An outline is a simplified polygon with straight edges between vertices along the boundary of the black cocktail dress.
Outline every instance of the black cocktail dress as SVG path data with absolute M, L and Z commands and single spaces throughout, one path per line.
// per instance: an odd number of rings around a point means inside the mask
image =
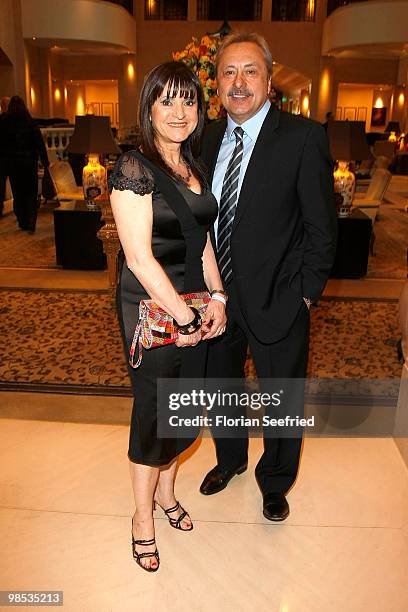
M 152 193 L 153 218 L 152 241 L 153 255 L 161 265 L 177 291 L 181 293 L 206 290 L 203 274 L 202 256 L 206 243 L 208 230 L 217 216 L 218 208 L 216 200 L 208 189 L 201 194 L 194 193 L 183 183 L 177 182 L 152 164 L 137 151 L 130 151 L 120 157 L 108 183 L 111 189 L 128 190 L 140 195 Z M 197 346 L 181 348 L 171 345 L 143 351 L 142 363 L 137 369 L 129 368 L 134 397 L 131 424 L 128 456 L 131 461 L 152 466 L 166 465 L 193 442 L 193 438 L 157 438 L 157 378 L 203 378 L 205 370 L 207 342 L 200 342 Z M 134 332 L 138 319 L 138 305 L 141 299 L 150 298 L 141 284 L 124 262 L 121 268 L 117 297 L 118 310 L 127 360 Z

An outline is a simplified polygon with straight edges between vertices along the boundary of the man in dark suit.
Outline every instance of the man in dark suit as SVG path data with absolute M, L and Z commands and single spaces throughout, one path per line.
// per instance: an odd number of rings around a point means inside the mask
M 272 59 L 266 41 L 256 34 L 238 34 L 227 36 L 217 53 L 217 90 L 229 117 L 210 125 L 204 138 L 202 156 L 210 172 L 213 192 L 219 202 L 219 215 L 213 233 L 219 267 L 228 299 L 227 309 L 228 321 L 226 334 L 210 343 L 207 376 L 211 378 L 243 378 L 246 353 L 249 344 L 258 378 L 305 379 L 307 366 L 309 331 L 309 308 L 321 295 L 333 263 L 337 229 L 332 181 L 332 162 L 324 129 L 318 122 L 279 111 L 268 100 L 271 85 Z M 297 437 L 264 437 L 264 452 L 256 467 L 255 474 L 263 496 L 263 511 L 266 518 L 275 521 L 283 520 L 290 514 L 286 494 L 295 481 L 298 469 L 302 440 L 301 432 Z M 200 492 L 208 496 L 224 489 L 234 475 L 242 473 L 247 467 L 248 436 L 241 432 L 239 437 L 215 437 L 217 464 L 206 476 L 200 488 Z M 291 408 L 292 414 L 303 415 L 303 389 Z

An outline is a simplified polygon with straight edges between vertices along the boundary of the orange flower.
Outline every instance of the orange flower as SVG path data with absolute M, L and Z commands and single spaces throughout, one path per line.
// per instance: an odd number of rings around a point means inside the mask
M 204 86 L 208 78 L 208 75 L 206 71 L 204 70 L 200 70 L 198 74 L 200 81 Z
M 201 45 L 203 45 L 207 46 L 207 47 L 212 45 L 214 41 L 215 40 L 208 36 L 203 36 L 201 39 Z
M 219 110 L 219 108 L 217 111 L 217 108 L 211 105 L 207 112 L 207 115 L 210 120 L 214 120 L 218 118 Z

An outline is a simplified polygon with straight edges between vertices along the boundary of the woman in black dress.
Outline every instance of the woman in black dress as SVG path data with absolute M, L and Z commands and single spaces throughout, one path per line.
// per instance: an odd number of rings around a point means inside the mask
M 184 531 L 192 530 L 191 518 L 175 499 L 174 484 L 178 455 L 192 443 L 193 439 L 164 439 L 157 436 L 157 378 L 199 378 L 205 376 L 206 340 L 225 332 L 225 297 L 208 231 L 217 215 L 217 203 L 208 188 L 203 170 L 198 159 L 198 149 L 204 122 L 204 102 L 199 80 L 182 62 L 167 62 L 156 67 L 147 76 L 141 94 L 139 114 L 141 133 L 141 151 L 131 151 L 121 156 L 110 179 L 112 208 L 125 257 L 118 290 L 118 307 L 127 356 L 138 318 L 138 302 L 150 297 L 175 319 L 180 331 L 176 344 L 145 351 L 140 368 L 130 371 L 134 396 L 128 456 L 136 509 L 132 522 L 132 550 L 136 562 L 148 571 L 158 570 L 159 558 L 154 538 L 153 505 L 154 501 L 166 512 L 170 525 Z M 179 293 L 208 290 L 213 294 L 202 327 Z

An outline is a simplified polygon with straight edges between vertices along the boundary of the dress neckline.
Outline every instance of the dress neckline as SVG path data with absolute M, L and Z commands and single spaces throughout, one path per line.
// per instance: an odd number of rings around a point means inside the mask
M 183 181 L 178 181 L 173 177 L 169 175 L 176 184 L 176 185 L 180 185 L 184 186 L 187 190 L 195 195 L 200 196 L 205 195 L 203 194 L 207 191 L 205 189 L 198 193 L 189 188 L 186 183 L 182 182 Z M 148 159 L 146 158 L 145 158 L 142 151 L 140 147 L 137 147 L 139 148 L 134 150 L 136 151 L 144 157 L 144 159 Z
M 205 189 L 198 193 L 189 188 L 184 182 L 179 181 L 175 181 L 176 185 L 180 185 L 180 186 L 194 195 L 199 196 L 199 197 L 204 195 L 206 191 Z

